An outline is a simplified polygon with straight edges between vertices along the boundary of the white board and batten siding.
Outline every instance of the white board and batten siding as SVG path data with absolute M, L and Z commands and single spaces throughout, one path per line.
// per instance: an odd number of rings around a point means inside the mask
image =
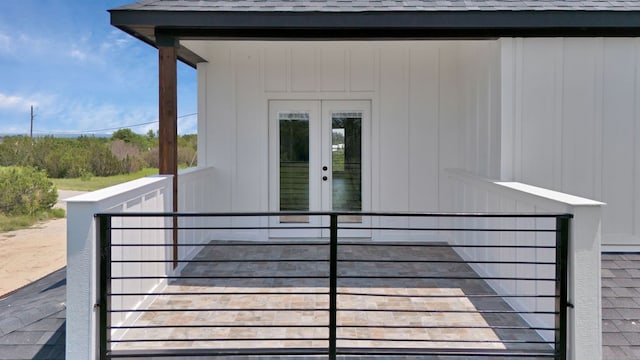
M 208 61 L 198 65 L 199 87 L 199 166 L 213 166 L 218 173 L 217 182 L 209 188 L 215 193 L 211 211 L 269 211 L 268 110 L 269 100 L 368 100 L 371 104 L 371 210 L 390 211 L 440 211 L 444 203 L 449 203 L 447 186 L 441 170 L 447 168 L 463 168 L 485 176 L 498 177 L 500 164 L 499 43 L 491 41 L 356 42 L 239 42 L 183 41 L 182 45 L 191 49 Z
M 501 39 L 502 85 L 502 143 L 503 151 L 502 178 L 526 183 L 601 201 L 606 203 L 603 213 L 603 245 L 605 249 L 624 250 L 640 243 L 640 38 L 583 38 L 577 39 Z

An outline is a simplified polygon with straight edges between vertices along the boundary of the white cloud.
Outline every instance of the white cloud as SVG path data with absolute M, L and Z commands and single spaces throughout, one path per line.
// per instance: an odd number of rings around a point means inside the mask
M 21 110 L 28 109 L 32 105 L 38 105 L 37 101 L 20 96 L 16 95 L 9 95 L 0 93 L 0 109 L 4 109 Z
M 134 43 L 134 39 L 130 35 L 126 34 L 119 30 L 112 30 L 108 35 L 104 41 L 100 45 L 100 51 L 111 51 L 115 49 L 123 49 L 135 44 Z
M 31 34 L 23 32 L 8 33 L 0 31 L 0 54 L 5 54 L 17 56 L 18 50 L 22 59 L 40 58 L 45 55 L 49 61 L 56 59 L 64 61 L 69 58 L 80 61 L 86 61 L 92 59 L 99 59 L 99 57 L 87 36 L 85 36 L 72 43 L 66 38 L 61 38 L 57 35 L 43 36 L 40 34 Z M 61 44 L 69 48 L 69 50 L 61 52 L 59 50 Z
M 84 52 L 78 49 L 73 49 L 69 52 L 69 56 L 80 61 L 84 61 L 86 60 L 88 56 L 87 53 Z
M 0 54 L 4 54 L 16 57 L 20 56 L 20 59 L 38 58 L 44 55 L 51 57 L 51 54 L 56 54 L 55 39 L 35 36 L 19 31 L 13 31 L 9 32 L 0 30 Z
M 12 51 L 12 41 L 10 36 L 4 33 L 0 32 L 0 53 L 11 53 Z

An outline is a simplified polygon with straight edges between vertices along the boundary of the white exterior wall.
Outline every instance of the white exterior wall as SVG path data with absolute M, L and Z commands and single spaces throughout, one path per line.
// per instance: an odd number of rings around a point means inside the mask
M 216 184 L 209 189 L 215 193 L 210 211 L 268 211 L 268 100 L 335 100 L 339 99 L 370 100 L 372 105 L 372 170 L 371 189 L 372 210 L 391 211 L 437 211 L 447 202 L 448 192 L 441 170 L 447 168 L 463 168 L 485 176 L 498 176 L 500 163 L 499 93 L 499 45 L 494 41 L 352 42 L 239 42 L 183 41 L 182 45 L 190 48 L 209 62 L 198 65 L 199 87 L 199 165 L 214 167 L 218 174 Z
M 640 38 L 584 38 L 578 39 L 558 38 L 554 39 L 501 39 L 502 69 L 503 152 L 502 177 L 506 180 L 514 180 L 597 200 L 607 203 L 603 216 L 603 244 L 611 249 L 623 249 L 630 244 L 640 245 L 640 115 L 638 107 L 640 103 Z

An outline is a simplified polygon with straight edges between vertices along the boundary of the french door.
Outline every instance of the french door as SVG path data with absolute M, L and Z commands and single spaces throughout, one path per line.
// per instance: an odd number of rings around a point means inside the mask
M 274 100 L 269 102 L 270 211 L 366 211 L 370 209 L 370 101 L 288 101 Z M 274 237 L 287 236 L 326 237 L 329 233 L 316 228 L 328 225 L 328 219 L 298 215 L 273 218 L 270 225 L 274 228 L 269 235 Z M 339 216 L 340 225 L 354 229 L 340 231 L 340 236 L 361 237 L 370 237 L 368 217 L 354 216 Z M 300 228 L 299 231 L 284 230 L 288 227 Z

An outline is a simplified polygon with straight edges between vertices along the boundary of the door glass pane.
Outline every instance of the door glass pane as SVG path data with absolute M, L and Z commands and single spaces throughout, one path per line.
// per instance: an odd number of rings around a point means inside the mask
M 332 116 L 332 198 L 333 211 L 362 211 L 361 172 L 362 159 L 361 152 L 361 140 L 362 112 L 334 112 Z M 353 219 L 355 222 L 359 219 Z
M 301 112 L 284 112 L 279 114 L 280 156 L 280 211 L 309 211 L 309 113 Z M 308 222 L 308 216 L 288 216 L 279 218 L 281 222 Z

